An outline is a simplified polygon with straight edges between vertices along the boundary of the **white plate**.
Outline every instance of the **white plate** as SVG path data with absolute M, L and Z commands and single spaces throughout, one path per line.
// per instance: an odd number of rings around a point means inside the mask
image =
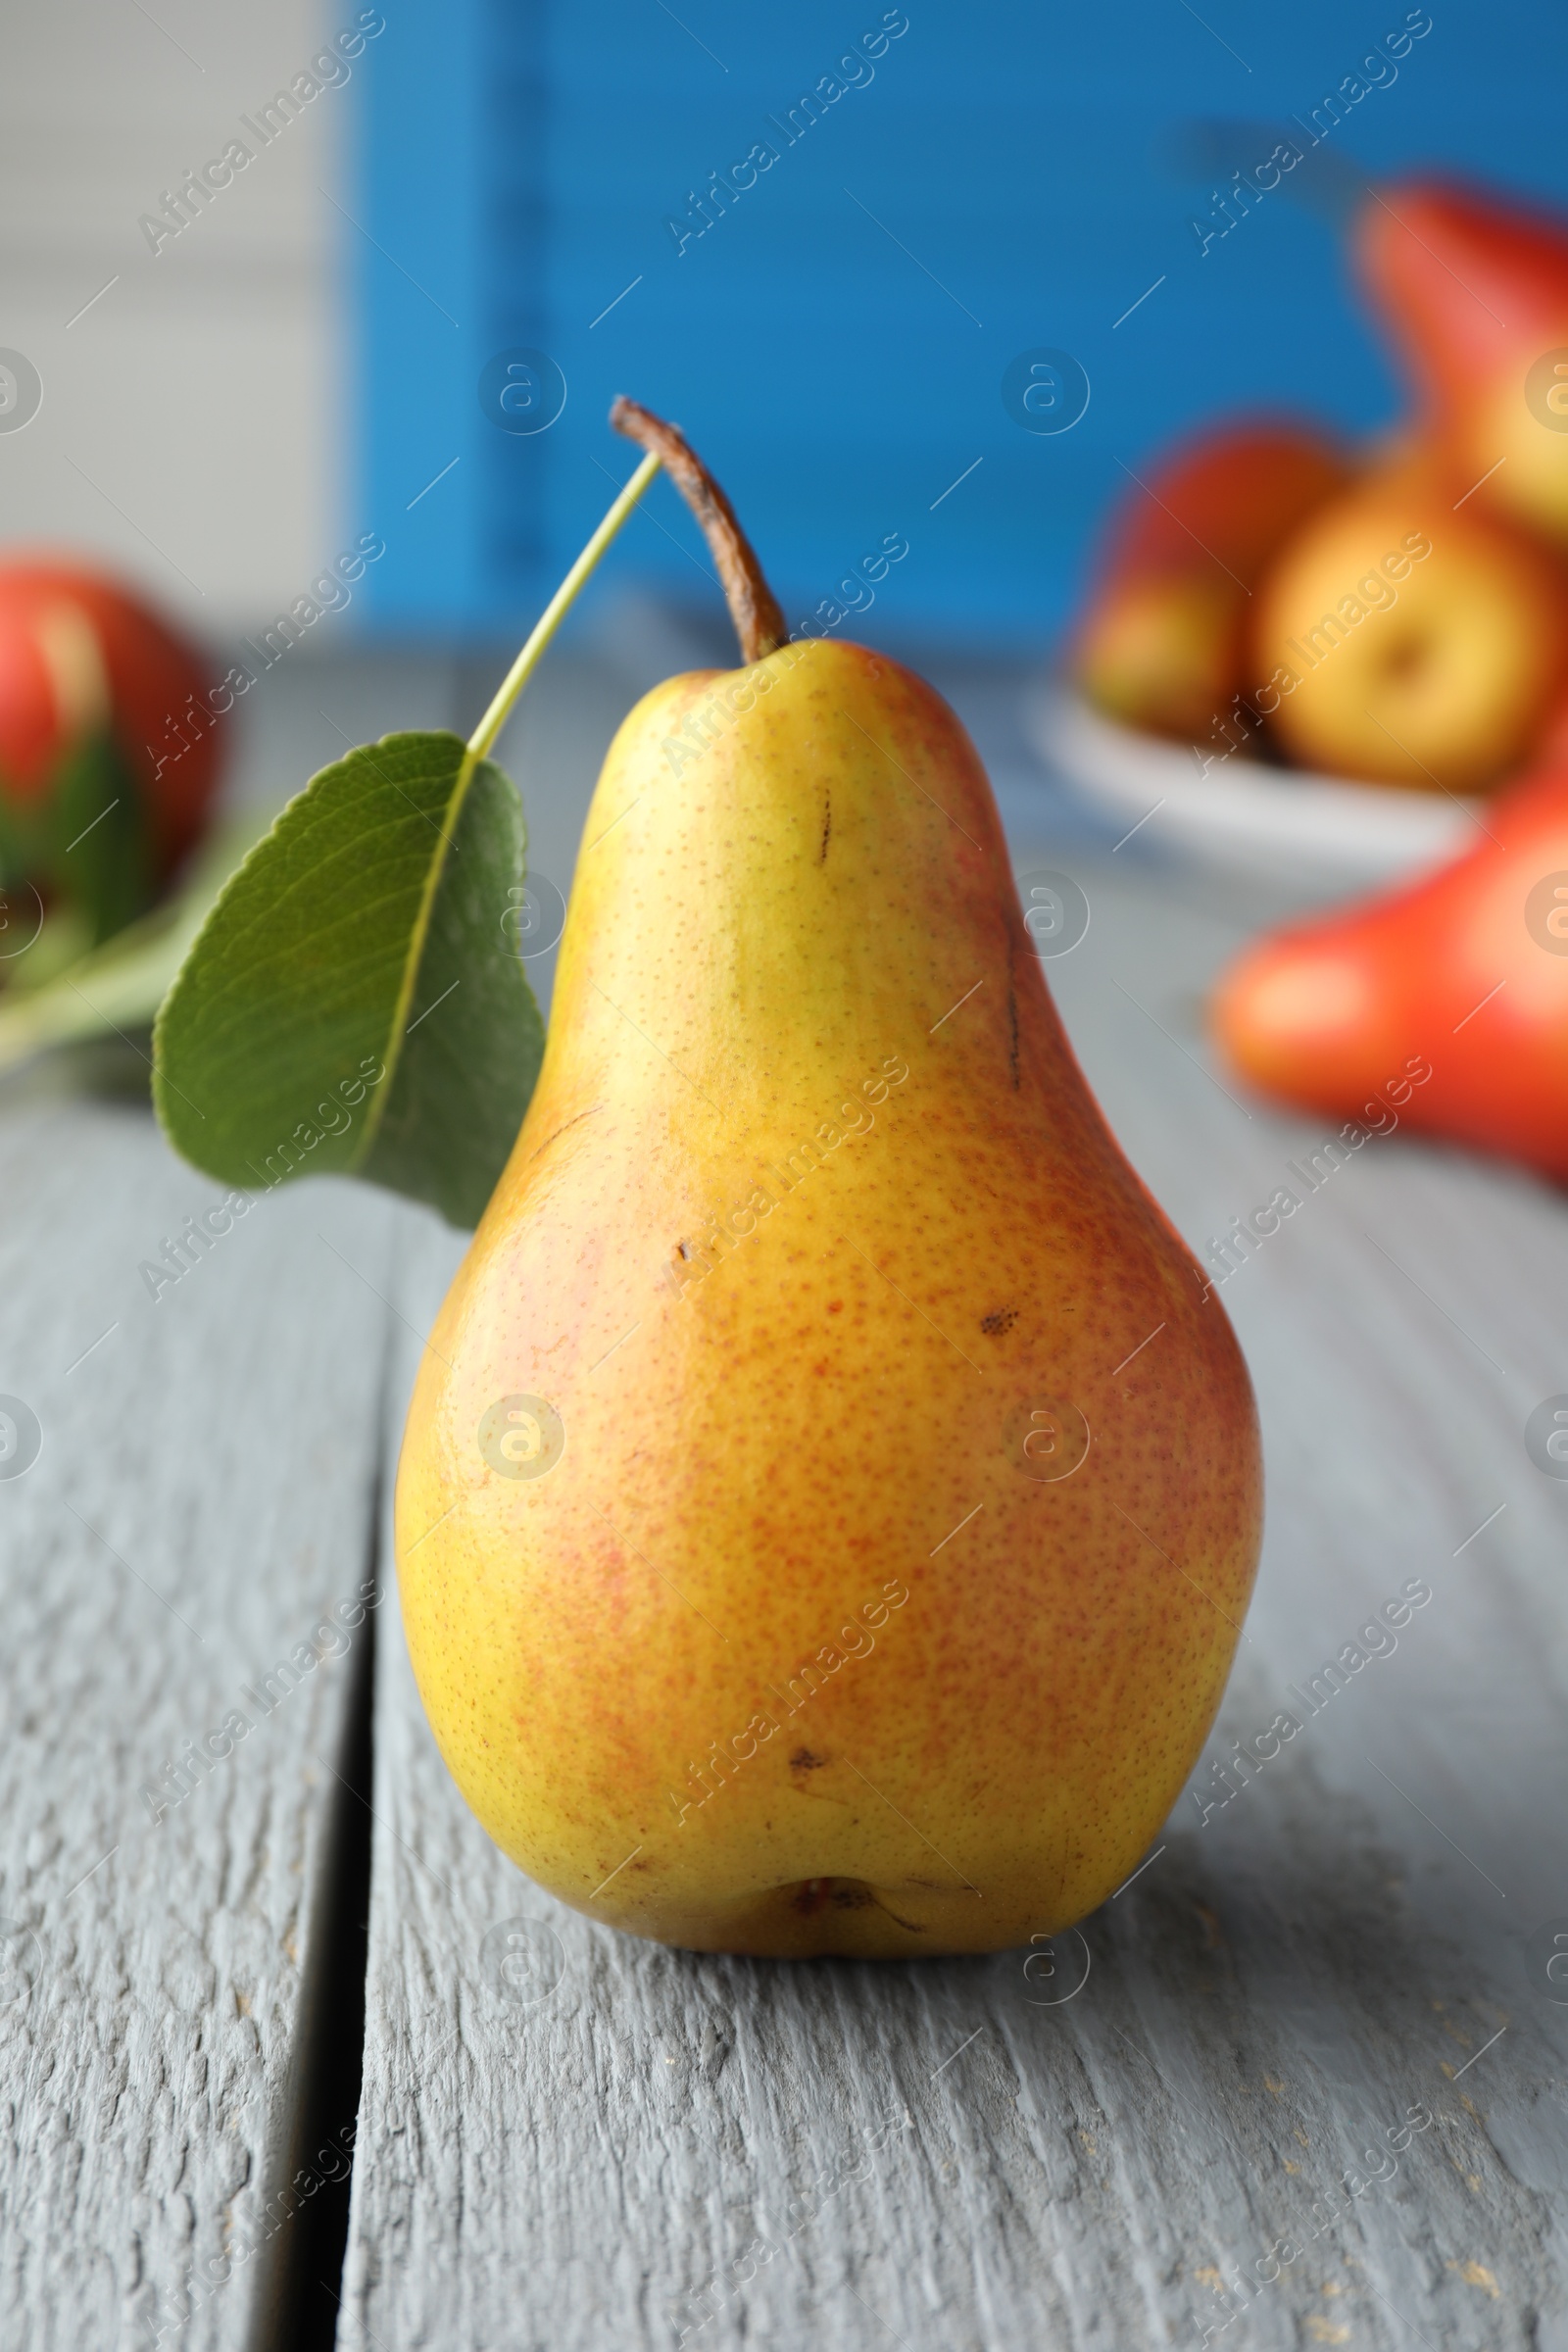
M 1054 682 L 1029 690 L 1023 719 L 1030 740 L 1048 763 L 1100 808 L 1153 839 L 1250 872 L 1312 874 L 1348 883 L 1396 877 L 1457 852 L 1474 840 L 1478 803 L 1453 796 L 1406 790 L 1250 762 L 1236 756 L 1200 773 L 1195 751 L 1122 726 L 1095 711 L 1072 688 Z

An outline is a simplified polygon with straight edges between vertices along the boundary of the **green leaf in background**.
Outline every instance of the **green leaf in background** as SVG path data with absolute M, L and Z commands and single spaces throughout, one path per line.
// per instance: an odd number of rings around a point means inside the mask
M 9 889 L 40 887 L 55 906 L 80 916 L 86 946 L 96 947 L 144 913 L 156 898 L 144 800 L 138 781 L 111 735 L 99 732 L 67 747 L 42 791 L 24 794 L 12 785 L 0 792 L 0 883 Z
M 7 975 L 0 996 L 0 1075 L 56 1047 L 79 1047 L 117 1034 L 139 1054 L 160 1004 L 228 876 L 255 843 L 261 826 L 250 812 L 221 825 L 193 858 L 176 893 L 94 949 L 80 910 L 53 906 L 45 919 L 37 895 L 24 890 L 6 895 L 3 917 L 7 937 L 14 921 L 19 952 L 0 947 L 0 967 Z
M 53 840 L 49 875 L 62 898 L 84 914 L 93 947 L 102 944 L 149 909 L 155 896 L 145 811 L 138 782 L 112 738 L 101 734 L 72 749 L 63 760 L 52 788 Z
M 24 791 L 0 777 L 0 885 L 13 890 L 48 877 L 52 840 L 52 815 L 47 795 Z
M 162 1008 L 155 1032 L 154 1103 L 171 1142 L 189 1160 L 230 1186 L 255 1192 L 301 1174 L 351 1172 L 431 1204 L 460 1228 L 476 1224 L 514 1142 L 543 1055 L 543 1022 L 504 920 L 524 872 L 525 828 L 517 792 L 502 771 L 447 732 L 390 735 L 329 766 L 290 805 L 225 886 Z

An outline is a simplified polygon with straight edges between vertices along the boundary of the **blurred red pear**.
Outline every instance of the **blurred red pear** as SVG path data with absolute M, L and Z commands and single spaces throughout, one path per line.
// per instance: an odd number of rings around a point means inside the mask
M 1449 863 L 1402 887 L 1267 935 L 1245 951 L 1221 978 L 1210 1006 L 1213 1034 L 1231 1067 L 1265 1093 L 1344 1121 L 1377 1119 L 1385 1103 L 1403 1125 L 1525 1162 L 1560 1182 L 1568 1179 L 1568 760 L 1562 760 L 1489 803 L 1473 848 Z
M 0 561 L 0 801 L 24 811 L 46 795 L 64 759 L 85 740 L 107 732 L 129 769 L 143 801 L 154 867 L 160 878 L 173 867 L 199 835 L 219 776 L 223 730 L 208 705 L 213 666 L 137 593 L 86 564 L 30 555 Z M 200 719 L 189 716 L 192 699 L 201 707 Z M 185 730 L 171 733 L 171 717 Z
M 1448 446 L 1483 503 L 1514 514 L 1558 540 L 1568 538 L 1568 220 L 1451 181 L 1435 178 L 1388 184 L 1373 194 L 1356 219 L 1351 239 L 1358 272 L 1400 351 L 1426 430 Z
M 1186 741 L 1206 737 L 1235 695 L 1252 683 L 1242 675 L 1246 620 L 1251 588 L 1275 550 L 1311 512 L 1348 479 L 1348 464 L 1334 444 L 1319 431 L 1285 421 L 1250 419 L 1185 444 L 1132 484 L 1114 514 L 1101 554 L 1098 582 L 1070 650 L 1070 668 L 1091 702 L 1127 724 Z

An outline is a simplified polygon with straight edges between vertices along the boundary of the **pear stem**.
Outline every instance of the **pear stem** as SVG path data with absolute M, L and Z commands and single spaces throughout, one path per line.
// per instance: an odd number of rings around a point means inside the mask
M 760 661 L 788 641 L 788 628 L 755 553 L 738 522 L 726 495 L 678 430 L 649 410 L 623 396 L 612 403 L 611 425 L 661 459 L 702 528 L 717 569 L 745 662 Z
M 659 470 L 663 460 L 656 450 L 647 456 L 613 502 L 550 601 L 467 743 L 470 760 L 485 758 L 505 724 L 514 706 L 573 601 Z

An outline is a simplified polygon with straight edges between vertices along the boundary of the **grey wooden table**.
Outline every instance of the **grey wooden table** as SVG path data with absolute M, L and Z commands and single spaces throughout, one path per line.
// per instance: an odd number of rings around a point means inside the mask
M 219 1192 L 172 1159 L 140 1107 L 78 1100 L 45 1077 L 0 1100 L 0 1388 L 37 1418 L 0 1473 L 0 2343 L 30 2347 L 339 2345 L 469 2352 L 767 2344 L 918 2351 L 1143 2345 L 1568 2347 L 1568 1986 L 1547 1976 L 1554 1933 L 1568 1940 L 1568 1489 L 1530 1456 L 1525 1422 L 1568 1382 L 1568 1205 L 1525 1177 L 1388 1136 L 1362 1148 L 1225 1286 L 1260 1399 L 1270 1488 L 1264 1564 L 1229 1693 L 1200 1766 L 1142 1872 L 1077 1934 L 1028 1953 L 893 1967 L 704 1959 L 629 1942 L 550 1901 L 490 1845 L 451 1787 L 423 1721 L 383 1570 L 387 1481 L 414 1362 L 460 1248 L 434 1220 L 349 1186 L 318 1182 L 262 1201 L 156 1300 L 138 1269 Z M 1198 1008 L 1207 977 L 1267 908 L 1267 896 L 1098 850 L 1021 769 L 1001 779 L 1018 862 L 1066 866 L 1090 898 L 1090 933 L 1050 974 L 1083 1063 L 1130 1155 L 1200 1252 L 1307 1161 L 1325 1132 L 1226 1093 L 1204 1050 Z M 551 784 L 527 772 L 552 745 L 549 699 L 512 751 L 562 883 L 594 752 L 634 681 L 620 681 Z M 342 677 L 326 681 L 329 723 L 368 732 Z M 1246 1766 L 1283 1711 L 1302 1725 L 1269 1762 Z

